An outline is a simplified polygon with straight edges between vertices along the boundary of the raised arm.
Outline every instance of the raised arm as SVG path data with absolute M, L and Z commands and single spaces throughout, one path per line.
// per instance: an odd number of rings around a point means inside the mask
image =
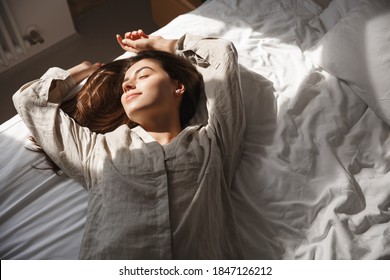
M 215 135 L 223 158 L 225 176 L 229 182 L 233 176 L 241 153 L 241 144 L 245 128 L 245 119 L 243 102 L 241 90 L 240 75 L 237 52 L 234 46 L 231 42 L 222 39 L 214 38 L 207 38 L 186 34 L 177 42 L 177 53 L 184 56 L 195 64 L 196 64 L 199 71 L 203 76 L 205 84 L 205 91 L 207 100 L 208 122 L 206 129 L 210 135 Z
M 20 116 L 36 140 L 48 156 L 68 175 L 85 185 L 83 164 L 88 157 L 93 145 L 96 135 L 81 127 L 75 123 L 75 121 L 65 114 L 60 108 L 61 103 L 70 97 L 69 94 L 75 85 L 93 72 L 99 65 L 97 64 L 93 65 L 87 62 L 84 62 L 66 71 L 59 68 L 51 68 L 39 79 L 31 82 L 25 85 L 18 91 L 14 94 L 13 99 L 15 107 Z M 83 145 L 83 143 L 88 143 L 91 145 Z

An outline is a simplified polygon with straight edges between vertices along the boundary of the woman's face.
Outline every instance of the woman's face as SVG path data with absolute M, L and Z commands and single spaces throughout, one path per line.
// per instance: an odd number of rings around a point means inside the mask
M 149 120 L 155 118 L 165 117 L 173 111 L 178 105 L 178 101 L 177 94 L 175 92 L 178 86 L 178 82 L 170 78 L 168 74 L 164 71 L 159 62 L 152 59 L 143 59 L 132 65 L 126 72 L 124 77 L 124 81 L 122 85 L 123 92 L 121 99 L 122 104 L 127 115 L 131 120 L 137 123 L 142 124 L 145 120 Z

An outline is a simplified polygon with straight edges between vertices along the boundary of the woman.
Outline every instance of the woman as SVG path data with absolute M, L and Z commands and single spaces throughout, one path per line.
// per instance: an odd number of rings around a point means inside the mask
M 240 245 L 230 199 L 230 187 L 235 168 L 239 158 L 244 118 L 236 51 L 231 43 L 219 39 L 198 37 L 187 34 L 178 40 L 166 40 L 160 37 L 149 37 L 141 32 L 133 32 L 117 38 L 124 49 L 139 52 L 130 62 L 125 71 L 122 87 L 121 103 L 129 121 L 136 124 L 132 129 L 127 122 L 108 133 L 97 133 L 79 124 L 60 109 L 61 103 L 66 100 L 71 89 L 99 66 L 83 63 L 67 71 L 56 68 L 50 70 L 40 79 L 24 86 L 14 96 L 14 103 L 18 112 L 43 150 L 67 175 L 81 182 L 90 193 L 85 231 L 81 247 L 80 259 L 211 259 L 241 258 Z M 182 117 L 182 105 L 191 86 L 183 79 L 172 75 L 173 71 L 166 62 L 174 60 L 176 56 L 156 51 L 144 52 L 148 49 L 157 49 L 176 53 L 179 65 L 183 58 L 195 65 L 205 79 L 208 115 L 208 123 L 189 125 Z M 198 82 L 194 89 L 202 90 L 202 84 Z

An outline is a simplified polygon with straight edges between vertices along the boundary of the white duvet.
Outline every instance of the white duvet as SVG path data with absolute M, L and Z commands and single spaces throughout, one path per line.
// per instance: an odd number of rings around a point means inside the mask
M 187 32 L 200 35 L 224 37 L 234 42 L 239 54 L 239 61 L 245 68 L 242 73 L 242 84 L 247 120 L 243 155 L 234 179 L 233 200 L 247 259 L 372 259 L 383 258 L 390 255 L 390 128 L 358 94 L 350 82 L 339 79 L 318 66 L 312 55 L 316 43 L 320 44 L 326 29 L 341 22 L 324 23 L 324 18 L 331 10 L 316 16 L 306 9 L 303 1 L 277 0 L 211 0 L 191 13 L 179 17 L 155 33 L 170 38 L 176 38 Z M 85 219 L 86 195 L 81 187 L 63 175 L 58 176 L 49 171 L 38 171 L 30 165 L 40 165 L 42 157 L 23 148 L 28 132 L 19 117 L 15 117 L 0 126 L 0 255 L 2 259 L 77 259 Z

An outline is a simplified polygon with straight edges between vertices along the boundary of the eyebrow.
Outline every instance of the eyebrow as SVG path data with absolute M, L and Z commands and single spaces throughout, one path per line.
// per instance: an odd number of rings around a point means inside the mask
M 153 71 L 154 71 L 154 69 L 148 66 L 144 66 L 140 68 L 135 71 L 131 76 L 132 77 L 136 76 L 138 73 L 145 69 L 149 69 Z M 124 82 L 128 81 L 129 79 L 129 77 L 125 77 L 123 81 Z

